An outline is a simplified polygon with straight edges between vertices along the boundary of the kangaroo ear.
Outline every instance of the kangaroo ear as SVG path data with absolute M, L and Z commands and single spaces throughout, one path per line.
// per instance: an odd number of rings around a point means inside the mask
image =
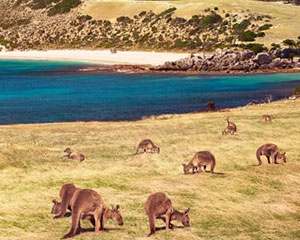
M 183 164 L 181 165 L 185 167 L 186 165 L 187 164 Z
M 121 208 L 120 207 L 117 203 L 116 208 L 117 209 Z
M 287 152 L 283 152 L 283 155 L 287 154 L 285 153 Z
M 184 213 L 187 214 L 190 210 L 190 208 L 186 209 Z
M 55 204 L 57 204 L 58 203 L 56 199 L 54 199 L 51 201 Z

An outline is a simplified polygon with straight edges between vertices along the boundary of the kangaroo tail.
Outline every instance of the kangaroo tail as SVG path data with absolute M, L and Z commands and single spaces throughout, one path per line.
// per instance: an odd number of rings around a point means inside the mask
M 154 215 L 149 214 L 148 216 L 150 229 L 150 232 L 148 236 L 150 236 L 155 233 L 155 219 Z
M 215 163 L 216 165 L 215 160 L 215 159 L 212 161 L 211 168 L 210 172 L 213 174 L 214 173 Z
M 140 148 L 138 147 L 135 154 L 132 155 L 137 155 L 139 151 Z
M 258 165 L 261 165 L 262 164 L 261 157 L 261 148 L 259 148 L 258 150 L 257 148 L 256 155 L 258 161 Z

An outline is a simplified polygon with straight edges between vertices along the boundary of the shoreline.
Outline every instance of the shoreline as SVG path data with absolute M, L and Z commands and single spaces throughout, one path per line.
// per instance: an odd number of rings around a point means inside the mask
M 168 61 L 175 61 L 186 57 L 190 54 L 186 53 L 155 52 L 129 51 L 117 51 L 117 53 L 111 53 L 110 50 L 50 50 L 44 51 L 31 50 L 27 51 L 0 51 L 0 59 L 7 60 L 42 60 L 67 61 L 84 62 L 94 64 L 101 64 L 112 65 L 116 64 L 135 65 L 142 65 L 157 66 L 163 64 Z
M 189 71 L 179 70 L 168 70 L 170 71 L 162 70 L 158 70 L 148 65 L 118 64 L 107 66 L 91 66 L 79 69 L 78 72 L 109 72 L 130 74 L 139 73 L 148 73 L 169 74 L 192 75 L 249 75 L 253 74 L 284 73 L 300 73 L 300 68 L 284 69 L 277 68 L 271 69 L 259 69 L 251 71 L 236 70 L 234 71 L 193 71 L 187 70 Z

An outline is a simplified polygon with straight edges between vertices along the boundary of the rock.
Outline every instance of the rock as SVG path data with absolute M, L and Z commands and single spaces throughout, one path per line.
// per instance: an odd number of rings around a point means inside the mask
M 255 57 L 255 53 L 252 51 L 248 52 L 243 52 L 242 54 L 242 58 L 243 62 L 245 60 L 251 59 L 254 55 Z
M 269 53 L 267 53 L 261 52 L 263 53 L 258 53 L 253 60 L 256 63 L 260 65 L 267 64 L 271 63 L 272 61 L 272 59 Z

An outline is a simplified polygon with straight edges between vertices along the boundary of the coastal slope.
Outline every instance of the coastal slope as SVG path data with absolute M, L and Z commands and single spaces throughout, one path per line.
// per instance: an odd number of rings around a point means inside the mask
M 50 214 L 53 198 L 57 198 L 61 184 L 72 183 L 81 188 L 91 188 L 100 193 L 106 203 L 120 204 L 120 210 L 123 216 L 124 226 L 118 228 L 111 222 L 105 225 L 109 230 L 99 235 L 92 232 L 82 233 L 78 239 L 144 239 L 148 232 L 148 221 L 143 207 L 148 194 L 159 191 L 166 192 L 171 199 L 176 209 L 183 210 L 190 206 L 190 228 L 175 228 L 172 232 L 157 231 L 155 239 L 298 239 L 300 235 L 299 226 L 300 209 L 299 198 L 300 165 L 299 144 L 300 101 L 284 100 L 267 104 L 225 110 L 220 112 L 159 116 L 132 122 L 83 122 L 44 124 L 12 125 L 0 126 L 1 135 L 0 158 L 0 200 L 0 239 L 60 239 L 70 228 L 71 218 L 56 219 Z M 183 175 L 182 164 L 190 160 L 196 152 L 204 150 L 211 151 L 216 158 L 216 172 L 221 172 L 225 175 L 213 175 L 206 173 L 199 175 Z M 255 154 L 257 148 L 266 143 L 276 143 L 281 151 L 286 151 L 287 164 L 271 165 L 263 158 L 263 166 L 252 166 L 258 163 Z M 148 137 L 161 148 L 160 154 L 144 154 L 132 156 L 139 142 Z M 86 155 L 86 160 L 82 162 L 62 159 L 63 151 L 67 146 Z M 225 129 L 227 117 L 237 124 L 238 134 L 233 136 L 222 136 L 221 131 Z M 273 123 L 265 123 L 260 121 L 262 114 L 270 114 L 276 116 Z M 92 227 L 88 222 L 83 221 L 83 227 Z M 165 226 L 158 219 L 157 226 Z

